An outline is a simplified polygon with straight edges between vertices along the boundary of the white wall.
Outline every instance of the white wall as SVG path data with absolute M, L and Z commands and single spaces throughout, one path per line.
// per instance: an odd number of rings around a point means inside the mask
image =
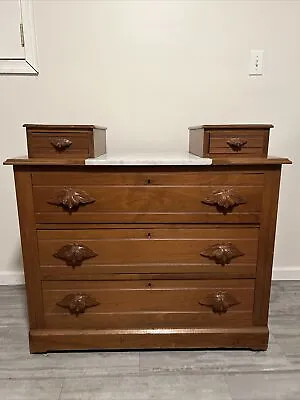
M 300 265 L 298 256 L 300 216 L 298 205 L 300 168 L 296 161 L 300 151 L 300 68 L 300 3 L 296 1 L 121 1 L 108 1 L 36 0 L 34 4 L 40 69 L 40 76 L 0 76 L 1 159 L 24 154 L 26 150 L 25 135 L 22 123 L 40 123 L 101 124 L 108 127 L 108 151 L 132 148 L 174 150 L 188 149 L 187 127 L 194 124 L 207 123 L 274 123 L 276 127 L 271 134 L 270 153 L 292 158 L 294 166 L 284 166 L 275 256 L 275 270 L 279 277 L 300 277 Z M 1 166 L 1 179 L 0 282 L 7 283 L 17 281 L 21 270 L 20 249 L 12 168 Z M 260 77 L 248 77 L 249 49 L 265 49 L 264 75 Z

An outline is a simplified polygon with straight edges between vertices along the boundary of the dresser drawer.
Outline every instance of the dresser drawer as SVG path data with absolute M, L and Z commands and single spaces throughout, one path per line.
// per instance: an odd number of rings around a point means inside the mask
M 90 142 L 88 133 L 76 134 L 70 133 L 58 132 L 54 134 L 34 133 L 30 135 L 30 139 L 29 156 L 33 158 L 37 157 L 42 158 L 48 157 L 49 158 L 88 158 L 91 151 L 90 148 Z
M 32 182 L 34 187 L 45 186 L 45 182 L 50 186 L 66 186 L 81 185 L 85 184 L 89 186 L 115 186 L 119 187 L 126 186 L 172 186 L 217 186 L 221 185 L 232 186 L 249 186 L 260 187 L 264 185 L 264 173 L 258 171 L 254 172 L 242 171 L 228 171 L 216 166 L 211 171 L 204 167 L 199 167 L 195 170 L 187 172 L 186 168 L 174 166 L 170 167 L 132 167 L 113 167 L 109 168 L 92 166 L 87 168 L 89 170 L 75 172 L 63 171 L 41 171 L 32 173 Z
M 81 230 L 38 230 L 39 256 L 43 279 L 53 280 L 58 279 L 97 279 L 104 274 L 125 274 L 196 273 L 205 276 L 223 278 L 236 277 L 250 278 L 255 276 L 259 228 L 231 228 L 209 227 L 200 228 L 177 229 L 115 229 Z
M 200 223 L 259 222 L 261 209 L 264 175 L 260 174 L 227 173 L 189 173 L 174 169 L 172 173 L 158 173 L 150 172 L 132 173 L 112 173 L 98 172 L 66 174 L 40 173 L 33 174 L 33 190 L 36 219 L 38 223 L 69 223 L 89 223 L 93 222 L 104 223 L 161 223 L 173 222 L 182 223 Z
M 221 157 L 267 157 L 269 138 L 269 132 L 272 125 L 253 125 L 203 125 L 189 128 L 189 151 L 192 153 L 200 156 L 216 158 Z
M 209 138 L 209 152 L 211 156 L 226 155 L 239 155 L 244 156 L 248 155 L 263 156 L 264 154 L 264 147 L 265 139 L 264 132 L 260 133 L 255 131 L 253 132 L 241 132 L 237 134 L 235 131 L 229 131 L 222 134 L 218 132 L 211 132 Z
M 28 155 L 31 158 L 58 158 L 62 159 L 66 158 L 79 159 L 85 159 L 89 157 L 95 157 L 105 153 L 106 151 L 106 128 L 96 127 L 92 125 L 25 125 L 27 133 Z
M 228 326 L 252 326 L 252 315 L 254 291 L 254 280 L 210 281 L 185 280 L 179 281 L 146 281 L 133 281 L 55 282 L 43 282 L 43 297 L 45 326 L 49 328 L 70 329 L 91 329 L 164 328 Z

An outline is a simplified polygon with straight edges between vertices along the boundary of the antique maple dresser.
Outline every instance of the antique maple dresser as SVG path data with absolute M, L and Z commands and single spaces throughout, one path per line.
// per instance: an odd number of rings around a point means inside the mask
M 9 159 L 4 163 L 14 167 L 28 306 L 30 351 L 34 353 L 59 350 L 177 348 L 247 348 L 264 351 L 268 345 L 268 312 L 281 165 L 291 163 L 285 158 L 268 158 L 267 154 L 270 125 L 207 125 L 190 128 L 190 153 L 176 156 L 111 157 L 105 153 L 105 128 L 88 125 L 67 126 L 51 125 L 26 125 L 29 157 Z

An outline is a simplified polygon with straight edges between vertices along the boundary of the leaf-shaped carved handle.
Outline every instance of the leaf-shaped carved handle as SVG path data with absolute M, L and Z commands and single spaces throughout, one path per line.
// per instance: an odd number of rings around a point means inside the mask
M 222 189 L 214 191 L 202 201 L 205 204 L 217 206 L 217 208 L 226 213 L 226 212 L 231 210 L 232 208 L 241 204 L 245 204 L 247 202 L 246 201 L 243 197 L 238 194 L 231 188 L 227 189 L 226 187 L 226 189 Z
M 81 265 L 84 260 L 94 257 L 95 257 L 99 254 L 96 253 L 88 247 L 82 244 L 75 243 L 71 243 L 66 245 L 61 248 L 55 253 L 52 255 L 55 257 L 61 259 L 65 261 L 67 265 L 71 265 L 73 267 Z
M 78 209 L 79 206 L 92 203 L 96 201 L 95 199 L 86 192 L 81 190 L 77 190 L 70 187 L 66 188 L 65 188 L 57 193 L 56 194 L 53 199 L 49 200 L 48 203 L 54 205 L 61 206 L 66 209 L 70 211 Z
M 70 314 L 74 314 L 77 316 L 80 314 L 85 312 L 86 308 L 96 306 L 100 304 L 97 300 L 90 296 L 86 294 L 82 293 L 76 293 L 74 294 L 70 294 L 65 296 L 63 299 L 56 303 L 59 306 L 63 308 L 67 308 L 69 310 Z
M 231 137 L 227 142 L 227 143 L 231 149 L 235 151 L 239 151 L 247 144 L 247 140 L 246 139 L 242 139 L 238 137 Z
M 220 264 L 224 266 L 224 265 L 229 264 L 232 259 L 236 257 L 242 256 L 244 255 L 236 246 L 229 242 L 225 243 L 219 243 L 211 246 L 202 251 L 200 254 L 205 257 L 215 260 L 216 264 Z
M 72 145 L 72 141 L 70 139 L 64 138 L 56 138 L 52 140 L 50 142 L 55 149 L 60 152 L 63 151 L 68 148 Z
M 217 292 L 208 295 L 198 303 L 201 305 L 211 307 L 213 312 L 216 313 L 220 315 L 226 313 L 229 308 L 240 303 L 234 296 L 226 292 L 218 290 Z

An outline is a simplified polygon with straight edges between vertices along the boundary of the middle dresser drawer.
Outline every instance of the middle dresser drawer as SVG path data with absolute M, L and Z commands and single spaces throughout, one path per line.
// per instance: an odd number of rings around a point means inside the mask
M 37 172 L 32 174 L 34 203 L 36 218 L 37 223 L 212 223 L 259 223 L 262 200 L 264 180 L 264 173 L 221 172 L 187 172 L 174 168 L 173 172 L 135 172 L 105 172 L 89 170 L 85 172 L 63 173 L 57 174 L 53 172 Z
M 255 227 L 217 227 L 205 226 L 200 228 L 190 227 L 191 228 L 161 229 L 154 228 L 144 229 L 105 229 L 83 230 L 38 230 L 39 254 L 42 275 L 42 279 L 54 280 L 67 279 L 105 279 L 106 274 L 118 274 L 116 279 L 121 279 L 120 274 L 136 274 L 140 274 L 183 273 L 195 273 L 202 277 L 226 278 L 230 277 L 255 278 L 259 229 Z

